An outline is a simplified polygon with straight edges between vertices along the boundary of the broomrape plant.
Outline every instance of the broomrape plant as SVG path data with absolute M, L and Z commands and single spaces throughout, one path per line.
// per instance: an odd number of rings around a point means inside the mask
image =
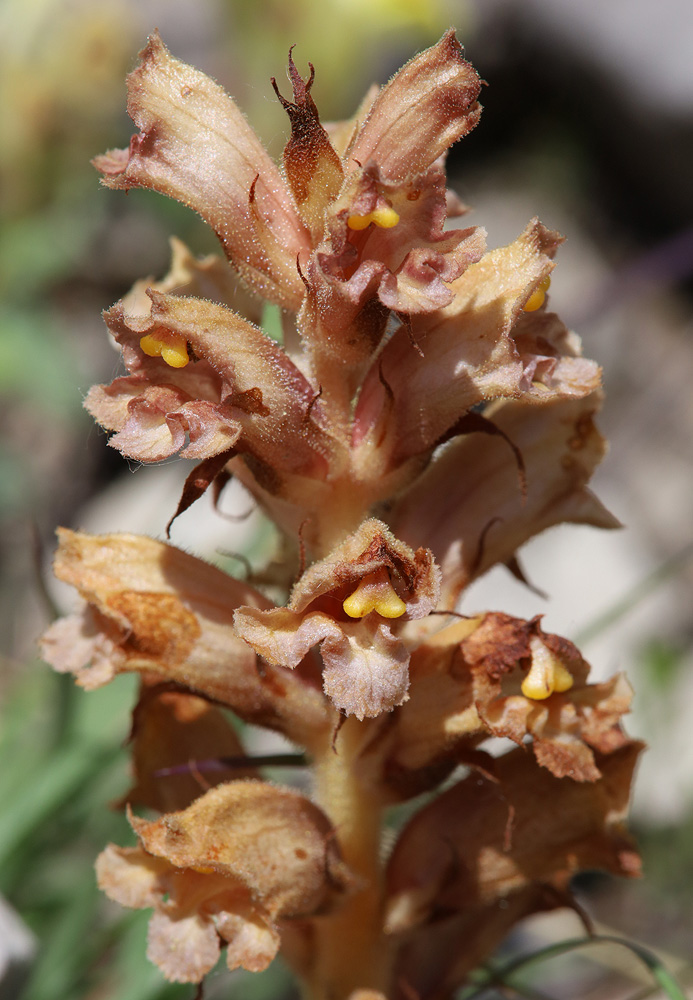
M 228 967 L 262 971 L 280 950 L 310 999 L 444 1000 L 523 916 L 569 904 L 569 877 L 587 867 L 636 876 L 640 861 L 623 826 L 639 746 L 620 727 L 632 694 L 624 677 L 590 684 L 589 667 L 572 642 L 496 610 L 464 617 L 454 611 L 466 585 L 496 563 L 522 576 L 515 552 L 531 536 L 562 521 L 612 528 L 617 523 L 586 486 L 606 447 L 592 420 L 601 401 L 599 366 L 580 356 L 580 342 L 547 307 L 547 287 L 561 238 L 534 218 L 510 245 L 486 253 L 483 229 L 445 227 L 465 209 L 446 187 L 445 151 L 479 122 L 481 81 L 451 31 L 367 96 L 352 121 L 323 125 L 311 94 L 314 71 L 304 80 L 289 56 L 290 98 L 271 81 L 292 128 L 279 170 L 231 99 L 210 78 L 175 59 L 154 33 L 128 81 L 128 110 L 139 130 L 127 148 L 95 159 L 108 188 L 152 188 L 195 208 L 217 233 L 226 256 L 197 260 L 177 241 L 166 278 L 142 282 L 104 315 L 128 373 L 90 390 L 85 406 L 127 458 L 153 463 L 177 454 L 195 460 L 176 513 L 235 476 L 286 538 L 283 562 L 271 569 L 287 600 L 277 607 L 261 591 L 170 545 L 144 537 L 61 531 L 55 573 L 80 591 L 82 608 L 51 626 L 43 641 L 45 659 L 89 690 L 131 670 L 142 678 L 132 735 L 135 783 L 126 800 L 137 846 L 108 846 L 97 861 L 98 882 L 109 897 L 128 907 L 152 909 L 147 954 L 169 980 L 200 983 L 225 948 Z M 312 776 L 312 795 L 263 781 L 225 712 L 282 734 L 303 751 Z M 384 810 L 427 793 L 386 856 L 382 846 Z M 282 307 L 283 347 L 256 326 L 259 299 Z M 494 758 L 483 746 L 498 736 L 517 746 Z M 159 818 L 140 818 L 131 807 L 145 807 Z

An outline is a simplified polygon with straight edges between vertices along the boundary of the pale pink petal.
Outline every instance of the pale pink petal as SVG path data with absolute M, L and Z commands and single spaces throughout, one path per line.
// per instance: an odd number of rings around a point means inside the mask
M 377 294 L 384 306 L 395 311 L 416 313 L 430 311 L 451 304 L 453 293 L 447 284 L 460 276 L 470 263 L 479 259 L 484 250 L 484 231 L 475 228 L 443 231 L 447 219 L 445 177 L 442 164 L 435 164 L 426 173 L 399 184 L 383 183 L 376 165 L 357 171 L 349 177 L 339 198 L 333 203 L 328 220 L 329 236 L 311 259 L 308 274 L 320 306 L 320 319 L 330 328 L 341 307 L 349 315 L 345 302 L 352 303 L 351 320 L 368 297 Z M 364 231 L 355 232 L 348 227 L 349 216 L 370 214 L 383 197 L 400 218 L 397 225 L 389 229 L 372 225 Z
M 85 401 L 86 408 L 103 427 L 116 431 L 107 442 L 126 456 L 144 462 L 159 462 L 178 452 L 182 457 L 192 459 L 207 458 L 227 452 L 238 442 L 243 429 L 237 409 L 231 405 L 191 399 L 181 390 L 172 386 L 144 384 L 140 377 L 116 379 L 110 386 L 97 385 L 90 390 Z
M 128 112 L 142 132 L 131 140 L 130 150 L 114 150 L 93 161 L 104 175 L 104 184 L 116 188 L 146 187 L 164 193 L 195 209 L 215 229 L 232 263 L 256 292 L 287 307 L 298 308 L 304 292 L 296 267 L 297 254 L 309 251 L 308 236 L 297 214 L 285 182 L 238 108 L 225 92 L 206 75 L 172 57 L 156 32 L 141 54 L 141 64 L 128 78 Z
M 323 679 L 325 692 L 335 705 L 347 715 L 354 715 L 361 720 L 365 717 L 375 717 L 403 703 L 408 697 L 409 678 L 408 674 L 409 654 L 404 644 L 393 635 L 389 626 L 382 623 L 374 613 L 359 621 L 347 623 L 339 630 L 329 630 L 321 647 L 324 664 Z
M 353 443 L 358 446 L 369 435 L 378 437 L 380 449 L 390 452 L 392 465 L 435 445 L 466 411 L 484 400 L 520 394 L 524 366 L 510 333 L 530 293 L 552 269 L 551 257 L 561 239 L 534 219 L 515 242 L 486 254 L 451 284 L 456 296 L 451 304 L 435 313 L 414 317 L 393 334 L 366 378 L 355 413 Z
M 96 872 L 99 888 L 106 893 L 108 897 L 126 907 L 138 909 L 154 907 L 161 902 L 163 891 L 160 879 L 171 869 L 167 863 L 146 853 L 141 847 L 129 848 L 121 848 L 110 843 L 98 857 L 96 863 Z
M 151 331 L 166 330 L 182 335 L 191 345 L 196 355 L 205 359 L 221 378 L 226 390 L 222 401 L 234 410 L 234 415 L 243 428 L 244 441 L 248 449 L 275 468 L 296 473 L 317 474 L 325 469 L 325 457 L 329 453 L 330 441 L 319 425 L 321 407 L 314 388 L 293 364 L 281 347 L 259 329 L 222 306 L 197 299 L 152 293 Z
M 42 637 L 40 643 L 41 657 L 58 672 L 74 674 L 78 684 L 88 690 L 107 684 L 125 665 L 127 659 L 118 646 L 117 634 L 113 638 L 104 628 L 104 622 L 97 619 L 92 608 L 85 606 L 80 612 L 57 620 L 51 624 Z
M 159 967 L 165 978 L 171 982 L 192 983 L 200 982 L 216 963 L 220 954 L 220 942 L 215 926 L 209 919 L 196 913 L 178 916 L 159 910 L 154 912 L 149 922 L 147 956 L 149 960 Z
M 275 926 L 260 914 L 257 908 L 248 907 L 244 912 L 216 912 L 213 918 L 217 931 L 227 943 L 226 956 L 227 966 L 232 970 L 240 967 L 252 972 L 264 971 L 277 954 L 280 943 L 280 936 Z
M 327 614 L 316 612 L 303 615 L 282 608 L 267 612 L 241 608 L 235 613 L 236 631 L 262 656 L 274 663 L 290 667 L 295 667 L 314 645 L 320 645 L 324 665 L 323 680 L 325 692 L 337 708 L 360 719 L 376 716 L 403 702 L 407 698 L 409 653 L 403 643 L 392 635 L 390 628 L 374 613 L 360 620 L 336 621 Z

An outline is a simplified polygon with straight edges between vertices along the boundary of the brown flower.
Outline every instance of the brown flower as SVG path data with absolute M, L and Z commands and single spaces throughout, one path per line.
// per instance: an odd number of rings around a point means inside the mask
M 621 749 L 598 760 L 603 777 L 589 785 L 554 777 L 519 748 L 495 761 L 495 780 L 476 773 L 449 789 L 416 814 L 401 834 L 388 864 L 386 926 L 389 934 L 401 936 L 396 979 L 427 1000 L 448 997 L 480 959 L 493 949 L 515 921 L 529 912 L 567 904 L 565 894 L 571 875 L 579 870 L 598 868 L 630 877 L 640 874 L 640 861 L 624 826 L 634 765 L 643 745 L 629 740 Z
M 413 652 L 410 667 L 410 700 L 394 712 L 385 733 L 370 751 L 381 759 L 383 785 L 399 797 L 409 797 L 438 783 L 458 762 L 476 764 L 492 771 L 493 764 L 475 755 L 476 748 L 491 736 L 507 738 L 523 746 L 529 736 L 537 761 L 557 777 L 592 783 L 601 777 L 596 755 L 611 753 L 628 743 L 619 721 L 629 711 L 632 692 L 623 674 L 601 684 L 588 684 L 589 666 L 572 643 L 559 636 L 542 632 L 538 619 L 526 621 L 499 613 L 489 613 L 452 625 L 430 637 Z

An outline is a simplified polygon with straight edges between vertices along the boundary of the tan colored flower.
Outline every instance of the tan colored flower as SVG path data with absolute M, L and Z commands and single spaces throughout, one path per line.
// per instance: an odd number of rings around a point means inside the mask
M 97 860 L 98 885 L 115 901 L 133 908 L 155 908 L 149 930 L 148 957 L 159 966 L 167 979 L 180 982 L 199 982 L 218 960 L 221 939 L 227 946 L 227 965 L 257 971 L 266 967 L 275 955 L 281 942 L 277 920 L 326 912 L 352 887 L 352 878 L 341 860 L 328 819 L 315 806 L 298 793 L 257 782 L 231 782 L 210 790 L 182 812 L 169 813 L 153 822 L 129 816 L 141 846 L 123 849 L 110 845 Z
M 236 630 L 265 660 L 295 669 L 313 645 L 320 644 L 323 663 L 323 680 L 325 692 L 339 710 L 359 718 L 375 716 L 401 703 L 407 698 L 409 652 L 392 623 L 425 617 L 435 606 L 439 588 L 439 575 L 430 553 L 422 548 L 414 552 L 396 539 L 380 521 L 369 519 L 326 558 L 312 565 L 294 587 L 287 607 L 270 610 L 242 608 L 235 613 Z
M 130 375 L 117 379 L 109 386 L 94 386 L 86 398 L 86 408 L 107 429 L 117 431 L 109 443 L 127 455 L 146 462 L 158 461 L 178 452 L 185 458 L 203 459 L 236 451 L 254 454 L 280 472 L 319 476 L 324 475 L 330 449 L 329 436 L 320 425 L 321 406 L 315 403 L 315 391 L 276 342 L 228 308 L 198 298 L 169 295 L 149 289 L 152 306 L 148 315 L 127 315 L 119 304 L 105 314 L 106 322 L 122 349 Z M 181 365 L 165 359 L 166 346 L 181 353 Z M 158 353 L 141 350 L 145 339 L 159 345 Z M 188 344 L 198 359 L 188 367 Z M 287 451 L 285 442 L 290 433 L 293 447 Z
M 585 866 L 636 875 L 639 861 L 622 826 L 638 749 L 620 727 L 632 695 L 624 678 L 588 684 L 589 667 L 573 644 L 529 621 L 494 612 L 445 625 L 468 582 L 498 562 L 522 579 L 517 551 L 530 537 L 563 520 L 614 528 L 616 523 L 587 488 L 606 447 L 593 422 L 601 400 L 599 367 L 581 356 L 580 342 L 546 306 L 559 236 L 534 219 L 510 245 L 485 253 L 484 231 L 446 226 L 466 210 L 446 188 L 445 154 L 479 120 L 481 82 L 451 31 L 365 99 L 353 120 L 324 127 L 312 97 L 314 70 L 304 79 L 289 55 L 290 99 L 271 81 L 292 127 L 280 172 L 230 98 L 209 78 L 173 58 L 155 33 L 128 81 L 130 114 L 140 130 L 128 148 L 96 159 L 108 187 L 156 189 L 196 209 L 216 231 L 227 257 L 197 260 L 175 243 L 171 271 L 160 282 L 142 281 L 105 315 L 128 373 L 90 391 L 86 405 L 123 454 L 152 463 L 176 454 L 200 463 L 188 476 L 177 512 L 234 474 L 284 534 L 283 581 L 297 578 L 285 607 L 275 607 L 261 593 L 169 545 L 134 536 L 61 533 L 55 573 L 80 591 L 83 609 L 49 628 L 42 647 L 49 662 L 93 688 L 129 670 L 142 678 L 132 735 L 136 785 L 126 798 L 163 813 L 156 822 L 130 817 L 140 846 L 106 849 L 98 864 L 100 884 L 113 899 L 136 908 L 153 907 L 148 952 L 170 980 L 200 982 L 226 942 L 228 966 L 263 970 L 280 947 L 309 995 L 340 1000 L 446 1000 L 523 915 L 565 904 L 571 875 Z M 316 801 L 260 782 L 223 710 L 283 734 L 305 749 Z M 406 826 L 383 870 L 381 817 L 384 806 L 436 788 L 460 764 L 475 772 L 424 804 Z M 260 298 L 281 306 L 282 344 L 260 330 Z M 494 736 L 519 745 L 496 760 L 482 746 Z

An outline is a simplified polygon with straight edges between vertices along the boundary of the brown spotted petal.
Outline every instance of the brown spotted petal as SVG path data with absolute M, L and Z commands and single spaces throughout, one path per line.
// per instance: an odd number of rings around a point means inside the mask
M 414 58 L 402 68 L 378 94 L 362 126 L 344 156 L 346 169 L 373 161 L 379 165 L 383 177 L 388 180 L 401 180 L 414 174 L 421 174 L 457 140 L 468 133 L 478 123 L 481 108 L 477 101 L 481 87 L 481 80 L 471 64 L 464 60 L 461 47 L 451 28 L 438 43 Z
M 435 607 L 438 599 L 439 573 L 431 553 L 421 547 L 415 551 L 395 537 L 384 523 L 374 518 L 370 518 L 333 550 L 329 556 L 313 564 L 301 577 L 293 589 L 288 607 L 300 613 L 320 598 L 333 594 L 346 596 L 367 576 L 384 571 L 397 595 L 406 606 L 402 616 L 406 620 L 424 617 Z
M 233 709 L 242 718 L 280 730 L 302 745 L 331 724 L 332 714 L 323 696 L 294 673 L 271 666 L 258 673 L 255 654 L 233 629 L 233 611 L 241 604 L 265 609 L 269 603 L 256 591 L 208 564 L 169 545 L 140 536 L 120 535 L 91 536 L 62 529 L 55 564 L 56 577 L 76 587 L 87 602 L 86 610 L 54 623 L 42 640 L 43 655 L 57 670 L 73 672 L 82 686 L 90 688 L 104 684 L 122 671 L 138 671 L 159 680 L 177 683 Z
M 154 823 L 131 816 L 131 822 L 142 846 L 124 850 L 110 845 L 97 861 L 98 884 L 112 898 L 128 907 L 156 909 L 150 924 L 148 955 L 171 981 L 198 982 L 215 963 L 219 953 L 218 935 L 228 942 L 227 964 L 258 972 L 269 964 L 279 947 L 278 918 L 304 917 L 329 910 L 351 888 L 352 878 L 340 858 L 331 826 L 322 812 L 300 794 L 259 782 L 230 782 L 208 791 L 183 811 L 166 814 Z
M 539 882 L 565 890 L 571 876 L 584 869 L 602 869 L 630 877 L 640 873 L 639 859 L 624 828 L 634 764 L 643 745 L 632 740 L 614 753 L 598 759 L 602 777 L 594 783 L 580 783 L 555 777 L 520 748 L 496 760 L 495 780 L 476 773 L 446 791 L 417 814 L 401 834 L 387 868 L 386 930 L 392 935 L 427 923 L 438 912 L 462 912 L 480 905 L 489 907 Z
M 120 189 L 139 187 L 152 189 L 173 197 L 199 212 L 217 233 L 231 262 L 255 292 L 286 307 L 298 308 L 304 292 L 296 267 L 297 254 L 310 252 L 308 234 L 298 216 L 286 183 L 233 101 L 208 76 L 173 58 L 155 32 L 141 54 L 141 65 L 128 77 L 128 112 L 141 132 L 132 138 L 129 150 L 113 150 L 94 160 L 107 186 Z
M 536 534 L 555 524 L 570 522 L 615 529 L 619 523 L 586 487 L 591 475 L 605 454 L 606 444 L 592 421 L 601 403 L 598 393 L 582 399 L 556 399 L 540 407 L 519 401 L 508 401 L 495 406 L 486 414 L 519 450 L 525 465 L 527 495 L 523 497 L 515 458 L 504 439 L 480 434 L 468 434 L 449 445 L 396 505 L 390 519 L 395 532 L 411 544 L 429 546 L 442 566 L 443 576 L 442 599 L 446 607 L 453 607 L 463 587 L 496 563 L 510 561 L 519 547 Z
M 388 449 L 391 465 L 432 448 L 472 406 L 497 397 L 520 395 L 524 366 L 511 333 L 529 295 L 553 268 L 552 258 L 561 239 L 535 219 L 512 244 L 487 253 L 476 263 L 471 264 L 452 285 L 453 302 L 437 312 L 415 317 L 396 331 L 386 345 L 365 380 L 355 413 L 353 439 L 355 445 L 375 435 L 379 450 Z
M 326 693 L 339 709 L 362 718 L 378 715 L 405 700 L 408 684 L 408 650 L 390 628 L 390 621 L 419 619 L 429 614 L 437 602 L 439 580 L 437 568 L 426 549 L 414 551 L 396 539 L 382 522 L 369 518 L 326 558 L 309 567 L 294 587 L 288 607 L 271 610 L 240 608 L 235 615 L 236 630 L 264 659 L 294 669 L 312 646 L 320 643 L 324 667 L 323 680 Z

